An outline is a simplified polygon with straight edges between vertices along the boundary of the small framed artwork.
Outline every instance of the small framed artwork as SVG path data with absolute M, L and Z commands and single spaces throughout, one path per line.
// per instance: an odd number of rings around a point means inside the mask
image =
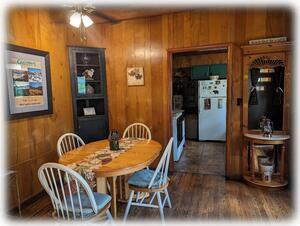
M 48 114 L 52 114 L 52 96 L 51 87 L 50 64 L 49 52 L 33 49 L 23 47 L 9 44 L 6 49 L 6 60 L 5 64 L 6 68 L 6 79 L 7 83 L 9 119 L 15 119 L 35 116 Z
M 96 115 L 95 108 L 93 107 L 89 107 L 87 108 L 83 108 L 84 114 L 84 116 Z
M 128 86 L 140 86 L 144 85 L 144 74 L 143 67 L 127 67 L 127 82 Z

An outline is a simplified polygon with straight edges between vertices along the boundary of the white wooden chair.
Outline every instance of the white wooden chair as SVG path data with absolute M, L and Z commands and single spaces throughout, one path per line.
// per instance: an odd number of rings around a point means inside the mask
M 125 222 L 127 219 L 130 208 L 133 205 L 137 206 L 146 207 L 159 208 L 161 220 L 164 222 L 164 216 L 163 209 L 167 201 L 169 208 L 171 208 L 171 203 L 167 188 L 169 181 L 168 174 L 169 162 L 172 148 L 173 140 L 173 136 L 169 141 L 167 146 L 159 162 L 155 171 L 148 169 L 144 169 L 137 172 L 130 176 L 128 182 L 130 191 L 130 195 L 127 206 L 125 212 L 123 220 Z M 145 203 L 146 193 L 152 194 L 149 203 Z M 157 197 L 158 205 L 153 204 L 154 198 Z M 137 192 L 136 197 L 136 201 L 133 201 L 134 193 Z M 164 194 L 164 199 L 162 200 L 161 194 Z
M 150 129 L 144 124 L 142 123 L 134 123 L 130 125 L 125 129 L 125 130 L 123 134 L 123 138 L 140 138 L 147 139 L 148 141 L 148 143 L 151 139 L 151 133 Z
M 82 176 L 73 170 L 67 167 L 57 163 L 46 163 L 41 166 L 38 171 L 38 177 L 43 187 L 50 197 L 54 210 L 52 215 L 59 219 L 70 220 L 95 220 L 95 216 L 102 216 L 102 218 L 106 216 L 110 222 L 113 222 L 109 209 L 111 202 L 111 197 L 106 194 L 102 194 L 92 191 L 87 182 L 83 178 Z
M 73 133 L 65 133 L 67 134 L 63 134 L 58 140 L 57 144 L 57 148 L 58 156 L 60 157 L 67 152 L 71 150 L 79 147 L 83 145 L 85 145 L 84 141 L 77 135 Z

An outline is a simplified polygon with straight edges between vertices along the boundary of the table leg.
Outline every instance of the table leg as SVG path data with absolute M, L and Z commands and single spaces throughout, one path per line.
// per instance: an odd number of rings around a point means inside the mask
M 280 169 L 280 180 L 282 184 L 284 181 L 284 176 L 285 160 L 285 144 L 283 143 L 281 147 L 281 154 Z
M 124 175 L 124 188 L 125 200 L 128 200 L 129 198 L 129 188 L 128 179 L 128 175 Z
M 107 190 L 106 179 L 105 177 L 97 177 L 96 181 L 97 185 L 97 191 L 98 193 L 102 193 L 107 194 Z
M 108 179 L 110 184 L 111 190 L 111 195 L 112 199 L 111 204 L 111 210 L 113 218 L 117 219 L 117 205 L 116 188 L 116 177 L 111 177 L 109 178 Z
M 255 179 L 255 164 L 254 149 L 254 143 L 252 142 L 250 142 L 250 147 L 251 163 L 251 177 L 254 182 Z

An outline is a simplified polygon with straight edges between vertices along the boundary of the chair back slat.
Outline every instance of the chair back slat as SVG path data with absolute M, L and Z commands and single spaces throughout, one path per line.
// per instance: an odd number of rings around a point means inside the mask
M 39 179 L 42 185 L 50 197 L 54 209 L 56 213 L 58 218 L 70 220 L 70 216 L 73 216 L 73 219 L 80 218 L 81 220 L 84 218 L 82 200 L 82 194 L 86 194 L 88 198 L 94 213 L 97 215 L 98 211 L 95 199 L 91 189 L 85 180 L 76 172 L 71 169 L 59 164 L 55 163 L 46 163 L 39 168 L 38 175 Z M 78 204 L 75 208 L 74 197 L 78 197 Z M 72 182 L 74 186 L 70 187 Z M 69 192 L 66 195 L 66 189 Z
M 149 184 L 148 188 L 152 188 L 152 187 L 154 184 L 155 180 L 158 175 L 160 176 L 159 185 L 159 186 L 163 185 L 167 182 L 167 178 L 169 165 L 169 161 L 172 148 L 173 141 L 173 137 L 171 137 L 163 154 L 160 160 L 152 177 Z
M 84 141 L 77 135 L 73 133 L 67 133 L 63 135 L 58 139 L 57 145 L 57 149 L 58 155 L 59 157 L 66 153 L 67 152 L 74 149 L 79 147 L 83 145 L 85 145 Z
M 125 129 L 125 130 L 123 134 L 123 138 L 140 138 L 147 139 L 148 141 L 148 142 L 152 139 L 151 135 L 151 131 L 150 130 L 145 124 L 141 123 L 134 123 L 130 125 Z

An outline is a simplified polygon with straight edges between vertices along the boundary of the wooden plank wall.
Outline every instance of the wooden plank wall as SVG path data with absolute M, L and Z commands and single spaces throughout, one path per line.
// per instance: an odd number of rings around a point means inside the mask
M 195 55 L 181 56 L 177 56 L 173 58 L 173 68 L 177 68 L 190 67 L 197 65 L 214 64 L 227 64 L 227 53 L 205 53 L 202 55 Z
M 81 43 L 77 31 L 68 25 L 56 24 L 51 20 L 52 14 L 46 10 L 24 10 L 12 11 L 8 18 L 8 42 L 15 44 L 50 51 L 54 114 L 50 116 L 35 117 L 31 119 L 16 120 L 8 123 L 8 167 L 19 171 L 21 175 L 20 181 L 22 201 L 41 191 L 36 175 L 38 167 L 44 162 L 56 161 L 56 142 L 58 137 L 65 132 L 73 130 L 69 72 L 69 66 L 66 45 L 82 45 L 107 48 L 106 54 L 109 118 L 110 129 L 115 128 L 121 132 L 131 123 L 138 121 L 146 123 L 150 128 L 154 138 L 165 146 L 171 134 L 170 125 L 170 110 L 169 97 L 171 93 L 171 81 L 168 72 L 167 48 L 198 46 L 207 44 L 231 42 L 238 45 L 246 44 L 249 39 L 278 36 L 287 36 L 291 39 L 290 24 L 291 20 L 289 14 L 286 10 L 256 10 L 252 9 L 242 10 L 217 9 L 210 10 L 202 9 L 159 16 L 128 20 L 116 24 L 94 25 L 87 29 L 88 39 L 86 44 Z M 126 66 L 144 66 L 145 85 L 138 87 L 128 87 L 126 79 Z M 233 79 L 238 85 L 241 78 L 240 73 L 236 73 Z M 233 94 L 234 98 L 241 96 L 241 90 L 237 89 Z M 233 127 L 235 135 L 240 133 L 239 128 Z M 239 121 L 240 109 L 235 115 L 235 119 Z
M 9 121 L 7 125 L 8 132 L 7 137 L 8 141 L 7 148 L 8 168 L 14 170 L 18 170 L 21 201 L 25 200 L 41 191 L 41 187 L 37 175 L 37 171 L 40 165 L 46 162 L 57 162 L 56 142 L 59 136 L 66 132 L 73 132 L 72 111 L 69 72 L 66 45 L 66 38 L 65 25 L 52 24 L 48 11 L 35 10 L 14 10 L 10 12 L 8 19 L 8 42 L 14 44 L 31 48 L 41 49 L 50 53 L 50 61 L 52 89 L 53 113 L 52 115 L 41 116 L 30 118 Z M 12 206 L 16 203 L 12 195 Z
M 165 145 L 170 137 L 170 112 L 169 97 L 171 90 L 170 76 L 167 72 L 167 48 L 196 46 L 210 44 L 231 42 L 237 45 L 245 44 L 250 39 L 278 36 L 287 36 L 291 39 L 290 30 L 290 14 L 284 10 L 255 10 L 251 9 L 243 10 L 224 10 L 196 10 L 125 21 L 111 26 L 110 42 L 108 46 L 109 58 L 108 68 L 110 68 L 107 74 L 109 78 L 108 82 L 110 115 L 110 127 L 123 131 L 126 126 L 136 121 L 144 122 L 149 126 L 153 134 L 153 138 Z M 135 87 L 128 87 L 126 83 L 126 66 L 143 66 L 145 75 L 145 86 Z M 241 75 L 240 69 L 234 69 L 234 81 L 237 87 L 240 83 Z M 232 107 L 238 111 L 234 113 L 234 119 L 238 121 L 238 126 L 241 119 L 241 112 L 240 107 Z M 237 97 L 242 97 L 241 88 L 233 90 L 233 104 Z M 240 63 L 239 56 L 236 58 L 238 50 L 234 50 L 235 64 L 239 68 Z M 240 127 L 235 125 L 233 133 L 238 137 L 240 133 Z M 238 175 L 239 167 L 235 167 Z M 232 152 L 239 153 L 239 149 Z M 232 149 L 238 149 L 238 145 Z

